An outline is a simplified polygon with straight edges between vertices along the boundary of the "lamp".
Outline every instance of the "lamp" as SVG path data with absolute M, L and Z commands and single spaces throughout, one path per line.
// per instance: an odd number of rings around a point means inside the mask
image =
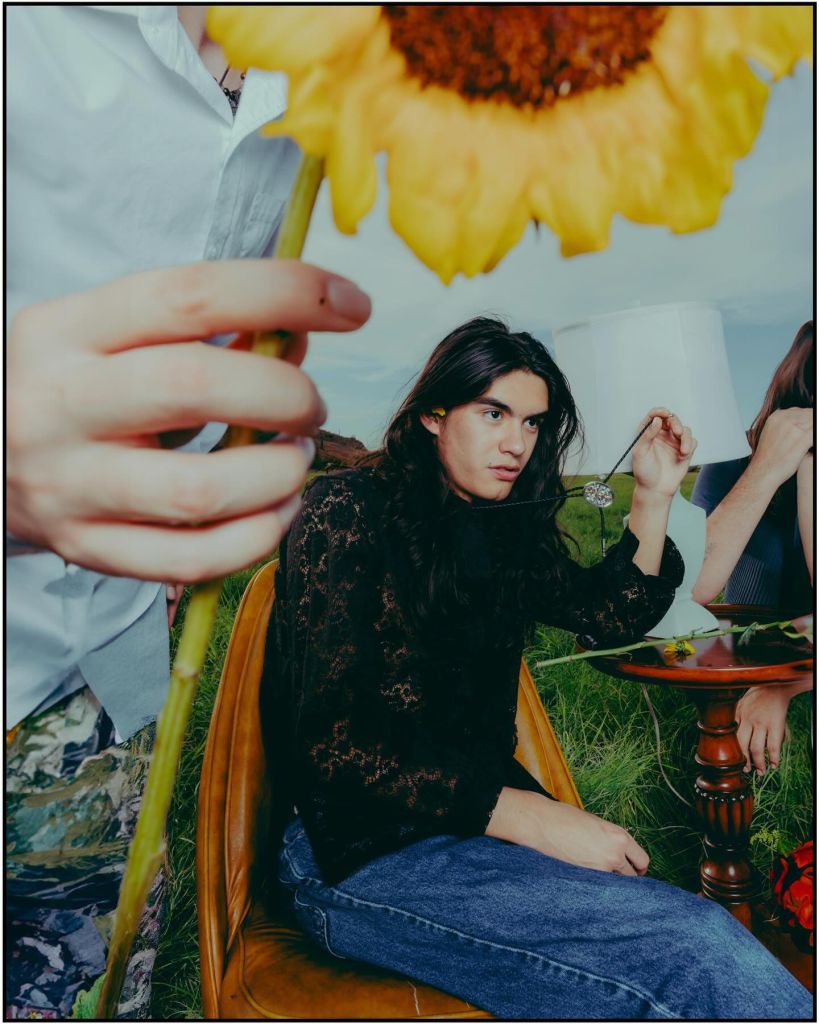
M 645 415 L 652 406 L 666 406 L 690 427 L 698 443 L 692 464 L 700 465 L 743 457 L 751 452 L 739 413 L 729 370 L 720 312 L 715 308 L 698 302 L 635 308 L 595 317 L 553 330 L 557 363 L 568 379 L 585 427 L 585 447 L 569 453 L 566 474 L 606 475 L 635 438 Z M 717 619 L 691 597 L 705 555 L 705 511 L 692 505 L 677 492 L 670 507 L 668 531 L 685 561 L 685 575 L 671 608 L 649 635 L 664 638 L 717 627 Z M 622 463 L 621 471 L 631 470 L 631 455 Z

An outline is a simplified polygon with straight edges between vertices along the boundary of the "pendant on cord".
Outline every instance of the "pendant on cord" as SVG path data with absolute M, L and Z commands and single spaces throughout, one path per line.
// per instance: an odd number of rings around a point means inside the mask
M 614 500 L 614 495 L 612 489 L 604 482 L 600 480 L 587 482 L 583 489 L 583 497 L 589 504 L 597 508 L 606 508 L 612 505 Z

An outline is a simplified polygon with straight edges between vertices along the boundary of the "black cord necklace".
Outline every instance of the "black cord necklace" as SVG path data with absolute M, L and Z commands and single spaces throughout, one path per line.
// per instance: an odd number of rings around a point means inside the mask
M 474 511 L 496 510 L 537 503 L 548 503 L 570 497 L 583 497 L 589 504 L 598 509 L 600 520 L 601 554 L 605 558 L 606 552 L 605 523 L 603 510 L 614 502 L 614 493 L 608 482 L 651 424 L 651 419 L 641 430 L 605 477 L 567 489 L 562 496 L 527 500 L 515 502 L 484 505 L 473 508 Z
M 235 89 L 230 89 L 224 86 L 223 84 L 230 70 L 230 65 L 228 65 L 217 83 L 228 100 L 233 115 L 235 118 L 241 96 L 242 89 L 242 85 Z M 242 84 L 244 81 L 247 73 L 241 73 Z

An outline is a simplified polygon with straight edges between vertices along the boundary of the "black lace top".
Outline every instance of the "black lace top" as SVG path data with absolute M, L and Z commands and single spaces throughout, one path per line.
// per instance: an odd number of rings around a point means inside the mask
M 279 830 L 295 803 L 326 881 L 336 882 L 372 858 L 433 834 L 482 835 L 503 786 L 543 790 L 513 759 L 518 672 L 523 642 L 499 644 L 490 600 L 481 601 L 481 588 L 492 587 L 491 572 L 474 571 L 475 597 L 464 620 L 438 638 L 419 639 L 403 614 L 400 601 L 401 548 L 384 535 L 385 483 L 373 468 L 361 468 L 315 479 L 306 492 L 303 507 L 281 546 L 274 607 L 269 628 L 262 693 L 262 714 L 275 794 L 274 829 Z M 532 619 L 589 636 L 601 643 L 627 642 L 643 635 L 665 612 L 682 577 L 682 559 L 668 539 L 659 577 L 646 576 L 631 561 L 638 542 L 628 531 L 602 562 L 584 570 L 566 556 L 568 582 L 563 592 L 550 591 L 532 599 Z M 482 518 L 460 503 L 472 529 Z

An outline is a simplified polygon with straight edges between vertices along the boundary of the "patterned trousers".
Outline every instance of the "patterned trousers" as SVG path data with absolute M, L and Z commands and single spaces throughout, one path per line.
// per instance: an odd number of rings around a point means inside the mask
M 147 725 L 126 742 L 116 745 L 112 722 L 87 686 L 20 724 L 7 738 L 6 822 L 5 977 L 5 1019 L 60 1019 L 68 1016 L 79 989 L 88 989 L 104 970 L 105 958 L 127 852 L 136 824 L 154 736 L 154 725 Z M 151 974 L 156 952 L 165 875 L 161 871 L 154 881 L 129 964 L 118 1016 L 122 1019 L 145 1019 L 149 1011 Z

